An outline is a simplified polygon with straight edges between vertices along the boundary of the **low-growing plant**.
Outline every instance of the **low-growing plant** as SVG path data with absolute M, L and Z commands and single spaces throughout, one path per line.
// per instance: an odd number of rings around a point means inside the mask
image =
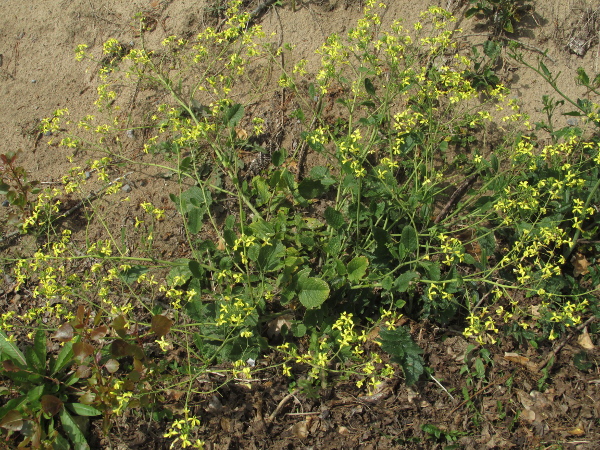
M 573 271 L 573 257 L 595 259 L 590 250 L 597 227 L 599 141 L 585 135 L 584 125 L 557 131 L 552 123 L 553 103 L 547 98 L 548 123 L 535 127 L 491 70 L 500 48 L 494 43 L 482 47 L 487 60 L 460 53 L 452 15 L 432 6 L 410 30 L 395 21 L 388 30 L 382 28 L 379 7 L 368 1 L 362 19 L 344 36 L 332 34 L 320 48 L 321 65 L 310 74 L 305 60 L 295 58 L 293 46 L 275 47 L 237 2 L 229 4 L 222 29 L 207 28 L 192 40 L 169 36 L 159 49 L 146 48 L 144 23 L 140 24 L 140 45 L 126 46 L 111 38 L 98 55 L 79 45 L 76 57 L 99 64 L 98 112 L 67 124 L 65 109 L 46 122 L 61 146 L 92 158 L 63 177 L 64 186 L 39 198 L 25 224 L 24 232 L 44 221 L 49 241 L 35 253 L 11 260 L 17 290 L 27 289 L 46 305 L 21 314 L 3 313 L 2 324 L 12 325 L 17 319 L 33 330 L 52 317 L 60 333 L 67 313 L 73 332 L 67 343 L 80 349 L 72 354 L 95 375 L 77 378 L 78 389 L 97 395 L 89 404 L 103 415 L 106 431 L 117 412 L 163 399 L 167 390 L 185 394 L 185 410 L 164 435 L 186 445 L 201 445 L 197 420 L 186 405 L 193 396 L 206 394 L 197 381 L 210 370 L 228 375 L 222 381 L 246 383 L 266 368 L 276 368 L 308 396 L 343 378 L 372 393 L 400 367 L 408 385 L 417 383 L 425 372 L 425 361 L 402 316 L 462 327 L 464 336 L 481 346 L 461 371 L 471 384 L 486 381 L 491 346 L 503 332 L 526 344 L 555 339 L 599 310 L 590 282 L 599 278 L 597 269 Z M 169 197 L 183 227 L 187 254 L 176 261 L 159 257 L 154 228 L 165 220 L 165 208 L 141 201 L 134 225 L 117 236 L 104 221 L 104 237 L 73 242 L 70 231 L 59 231 L 45 213 L 64 192 L 84 194 L 94 171 L 109 197 L 122 186 L 110 178 L 112 169 L 135 164 L 153 167 L 175 185 Z M 126 119 L 122 111 L 127 90 L 144 88 L 162 100 L 145 118 Z M 133 130 L 145 133 L 144 154 L 132 153 L 119 136 Z M 597 121 L 597 105 L 575 101 L 587 121 Z M 551 132 L 554 143 L 545 146 L 535 132 Z M 131 232 L 141 244 L 132 251 L 124 243 Z M 102 326 L 110 345 L 95 341 L 96 331 Z M 469 388 L 464 387 L 465 402 L 477 413 Z M 276 105 L 266 113 L 255 106 L 263 101 Z M 77 305 L 95 312 L 91 324 Z M 552 83 L 556 81 L 539 65 L 539 73 Z M 294 123 L 298 129 L 296 136 L 285 135 Z M 21 379 L 13 378 L 15 389 L 22 389 Z M 96 219 L 103 215 L 89 202 Z M 431 428 L 434 438 L 448 438 Z
M 95 314 L 80 304 L 73 319 L 60 326 L 51 336 L 52 340 L 59 343 L 60 349 L 56 355 L 48 352 L 49 344 L 44 330 L 33 331 L 33 345 L 27 347 L 23 353 L 12 337 L 0 332 L 0 357 L 3 363 L 3 376 L 12 381 L 12 389 L 6 387 L 1 395 L 6 398 L 5 406 L 0 411 L 0 426 L 8 431 L 7 438 L 24 445 L 30 445 L 37 448 L 48 445 L 68 448 L 67 438 L 76 448 L 90 448 L 88 441 L 89 417 L 102 416 L 104 432 L 108 434 L 111 426 L 111 418 L 122 413 L 127 407 L 152 405 L 156 394 L 143 387 L 152 379 L 152 368 L 139 341 L 143 338 L 137 329 L 130 330 L 124 316 L 117 316 L 109 326 L 101 325 L 103 314 Z M 169 332 L 171 321 L 164 316 L 153 315 L 151 329 L 143 334 L 162 337 Z M 116 338 L 107 338 L 111 331 L 116 334 Z
M 25 219 L 32 209 L 32 203 L 36 195 L 39 193 L 38 182 L 29 180 L 28 174 L 24 167 L 18 165 L 17 160 L 19 152 L 9 152 L 0 155 L 0 194 L 6 195 L 6 201 L 19 210 L 19 214 L 14 213 L 10 213 L 8 217 L 8 222 L 16 224 Z
M 485 19 L 495 35 L 499 35 L 503 33 L 514 33 L 516 24 L 521 21 L 524 16 L 531 13 L 534 4 L 528 0 L 470 0 L 470 3 L 476 5 L 466 10 L 465 15 L 468 18 L 477 15 Z

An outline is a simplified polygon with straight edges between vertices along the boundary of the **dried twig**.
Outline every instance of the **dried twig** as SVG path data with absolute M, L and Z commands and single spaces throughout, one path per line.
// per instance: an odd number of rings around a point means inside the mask
M 493 382 L 485 386 L 477 391 L 466 400 L 462 402 L 449 412 L 448 415 L 451 415 L 475 397 L 479 395 L 485 391 L 496 385 L 503 384 L 513 375 L 509 373 L 500 379 Z
M 296 389 L 281 400 L 275 410 L 271 413 L 267 419 L 267 423 L 272 423 L 275 418 L 283 408 L 290 399 L 294 397 L 297 394 L 298 390 Z
M 553 358 L 555 358 L 558 353 L 568 342 L 576 333 L 574 332 L 583 330 L 585 327 L 597 319 L 597 316 L 592 316 L 583 323 L 576 327 L 574 331 L 567 336 L 548 354 L 546 358 L 536 366 L 535 371 L 538 372 L 548 365 Z
M 479 175 L 477 172 L 465 180 L 456 190 L 452 195 L 442 210 L 434 220 L 434 224 L 437 224 L 447 216 L 450 210 L 462 197 L 466 193 L 469 188 L 477 179 Z
M 111 186 L 125 178 L 134 172 L 128 172 L 128 173 L 110 182 L 99 191 L 97 193 L 92 191 L 86 198 L 82 200 L 76 205 L 67 211 L 54 218 L 54 221 L 58 221 L 68 217 L 81 208 L 87 203 L 91 202 L 99 197 Z M 6 241 L 10 241 L 22 233 L 18 230 L 8 234 L 0 239 L 0 245 Z

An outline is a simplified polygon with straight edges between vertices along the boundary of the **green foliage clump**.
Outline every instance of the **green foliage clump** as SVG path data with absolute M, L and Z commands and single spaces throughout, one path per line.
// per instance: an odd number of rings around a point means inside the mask
M 192 40 L 169 36 L 158 50 L 149 50 L 144 43 L 145 24 L 140 24 L 141 46 L 126 46 L 111 38 L 98 57 L 79 45 L 76 57 L 101 63 L 96 114 L 63 124 L 64 109 L 46 124 L 57 132 L 62 147 L 94 156 L 65 176 L 63 188 L 41 194 L 22 227 L 24 232 L 45 231 L 49 241 L 32 255 L 11 260 L 16 289 L 28 288 L 44 305 L 21 316 L 8 312 L 0 316 L 4 329 L 11 332 L 17 319 L 32 331 L 49 318 L 69 322 L 74 331 L 63 348 L 72 348 L 60 370 L 70 365 L 88 366 L 89 376 L 59 375 L 52 364 L 48 376 L 39 331 L 28 361 L 5 334 L 2 350 L 15 391 L 26 389 L 29 375 L 59 381 L 57 392 L 46 382 L 39 397 L 17 396 L 3 417 L 33 421 L 57 440 L 55 415 L 81 414 L 70 388 L 94 397 L 85 404 L 102 414 L 107 428 L 113 416 L 125 409 L 160 401 L 166 389 L 185 391 L 185 410 L 164 435 L 186 446 L 201 446 L 197 420 L 186 406 L 194 394 L 203 394 L 196 380 L 209 370 L 224 373 L 227 381 L 247 382 L 264 369 L 254 363 L 261 358 L 309 395 L 337 379 L 348 379 L 372 393 L 400 367 L 408 385 L 416 383 L 427 373 L 423 353 L 401 321 L 427 318 L 443 326 L 456 325 L 479 346 L 494 344 L 500 332 L 532 344 L 556 338 L 598 311 L 593 289 L 600 277 L 596 264 L 600 146 L 597 135 L 587 137 L 583 128 L 554 129 L 554 100 L 546 98 L 547 122 L 533 123 L 486 64 L 461 53 L 452 14 L 432 6 L 409 31 L 398 21 L 384 31 L 376 3 L 368 1 L 362 17 L 346 36 L 332 35 L 320 46 L 321 65 L 311 74 L 306 60 L 295 60 L 293 45 L 275 48 L 249 14 L 240 12 L 240 2 L 231 2 L 223 28 L 208 28 Z M 83 193 L 88 183 L 101 183 L 103 195 L 113 195 L 121 186 L 120 179 L 110 181 L 112 169 L 137 164 L 158 169 L 177 185 L 170 198 L 184 230 L 188 255 L 175 261 L 158 256 L 154 229 L 165 221 L 165 209 L 143 201 L 134 225 L 117 236 L 105 223 L 106 237 L 75 242 L 69 231 L 59 231 L 52 212 L 62 194 Z M 129 88 L 149 90 L 161 101 L 135 125 L 121 114 Z M 132 155 L 119 136 L 128 130 L 145 131 L 144 155 Z M 580 100 L 572 103 L 587 123 L 598 124 L 598 105 Z M 285 149 L 279 136 L 293 120 L 298 126 L 298 144 Z M 280 98 L 279 120 L 254 108 L 253 104 Z M 453 441 L 455 436 L 431 427 L 426 431 L 438 440 Z M 82 439 L 64 420 L 61 428 L 74 444 Z M 82 318 L 81 304 L 95 312 L 93 327 Z M 490 60 L 497 58 L 500 48 L 489 43 L 483 50 Z M 124 243 L 129 233 L 141 242 L 134 253 Z M 247 155 L 269 163 L 251 171 Z M 474 364 L 475 377 L 486 376 L 482 358 Z M 541 62 L 537 71 L 552 84 L 556 81 Z M 44 394 L 56 397 L 51 411 L 40 400 Z M 544 145 L 537 133 L 550 132 L 554 142 Z M 161 358 L 176 349 L 184 349 L 183 358 Z M 592 260 L 573 273 L 573 261 Z M 579 73 L 580 82 L 592 85 L 586 73 Z M 282 66 L 282 53 L 295 64 Z

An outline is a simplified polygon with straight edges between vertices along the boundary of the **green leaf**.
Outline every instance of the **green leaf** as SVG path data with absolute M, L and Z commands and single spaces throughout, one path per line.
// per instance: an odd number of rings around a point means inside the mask
M 187 225 L 190 233 L 195 234 L 199 233 L 202 227 L 203 223 L 204 211 L 199 208 L 194 208 L 188 212 L 187 219 Z
M 190 260 L 188 263 L 188 267 L 193 276 L 198 279 L 202 279 L 204 274 L 204 270 L 198 261 L 194 260 Z
M 539 64 L 540 67 L 545 77 L 546 76 L 547 78 L 551 78 L 551 73 L 544 63 L 540 61 Z
M 285 254 L 285 246 L 279 242 L 275 245 L 268 245 L 261 247 L 258 255 L 257 262 L 261 272 L 265 273 L 278 270 L 283 267 Z
M 235 104 L 228 109 L 225 115 L 225 124 L 230 127 L 236 126 L 244 115 L 244 109 L 243 105 L 239 104 Z
M 357 256 L 347 264 L 348 280 L 351 282 L 358 282 L 366 273 L 369 262 L 365 256 Z
M 148 267 L 140 265 L 136 265 L 119 272 L 118 276 L 121 281 L 128 285 L 130 285 L 137 281 L 139 277 L 148 271 Z
M 68 403 L 64 405 L 66 406 L 74 413 L 81 416 L 96 416 L 102 414 L 99 410 L 89 405 L 85 405 L 80 403 Z
M 204 216 L 212 203 L 212 197 L 210 191 L 206 189 L 197 186 L 193 186 L 179 196 L 173 196 L 172 198 L 179 213 L 187 217 L 187 225 L 191 234 L 196 234 L 201 230 Z
M 369 78 L 365 78 L 364 82 L 365 88 L 366 91 L 369 95 L 374 96 L 376 95 L 376 91 L 374 86 L 372 82 Z
M 0 354 L 7 356 L 21 368 L 25 368 L 27 366 L 27 362 L 25 356 L 19 349 L 16 344 L 8 340 L 8 336 L 4 332 L 0 331 Z
M 577 70 L 577 75 L 578 73 L 577 79 L 578 83 L 588 86 L 589 84 L 589 78 L 584 68 L 580 67 Z
M 301 196 L 307 199 L 313 199 L 317 198 L 322 195 L 325 191 L 324 187 L 320 181 L 311 179 L 304 179 L 298 186 L 298 190 Z
M 40 385 L 35 387 L 29 390 L 26 395 L 27 397 L 28 402 L 32 403 L 38 401 L 42 396 L 43 395 L 45 386 L 42 384 Z
M 335 235 L 328 240 L 325 245 L 325 249 L 328 254 L 334 256 L 336 256 L 340 254 L 342 247 L 342 237 L 339 235 Z
M 286 156 L 285 152 L 281 150 L 277 150 L 272 153 L 271 157 L 271 161 L 274 166 L 277 167 L 281 166 L 285 161 Z
M 490 158 L 490 160 L 491 166 L 494 172 L 497 173 L 499 168 L 499 162 L 497 156 L 494 154 L 492 154 Z
M 417 233 L 415 229 L 412 225 L 408 225 L 403 228 L 401 238 L 401 242 L 408 251 L 416 251 L 418 247 L 418 237 Z
M 298 293 L 299 299 L 302 305 L 309 309 L 313 308 L 317 308 L 322 305 L 324 301 L 328 298 L 330 290 L 328 284 L 323 280 L 319 278 L 303 276 L 298 279 Z
M 338 231 L 345 223 L 343 215 L 338 211 L 328 206 L 324 213 L 325 220 L 329 226 Z
M 307 328 L 305 324 L 301 323 L 293 323 L 292 326 L 292 332 L 295 338 L 300 338 L 304 336 L 305 336 L 307 332 Z
M 327 167 L 321 166 L 316 166 L 311 169 L 310 173 L 310 177 L 314 180 L 318 180 L 323 186 L 329 186 L 337 183 L 336 179 L 331 176 Z
M 188 282 L 192 278 L 193 274 L 190 270 L 189 264 L 191 260 L 184 258 L 182 258 L 175 261 L 175 264 L 169 272 L 166 278 L 166 280 L 169 286 L 174 286 L 175 279 L 179 276 L 180 283 L 176 284 L 179 286 Z
M 439 281 L 441 277 L 441 267 L 438 261 L 434 262 L 430 261 L 422 261 L 418 264 L 425 269 L 428 278 L 432 281 Z
M 90 447 L 85 437 L 71 416 L 64 407 L 61 411 L 59 416 L 61 421 L 62 427 L 68 437 L 74 445 L 77 450 L 90 450 Z
M 469 8 L 465 13 L 465 17 L 468 18 L 472 17 L 474 15 L 479 13 L 480 9 L 481 8 L 473 7 L 471 8 Z
M 44 372 L 46 367 L 46 358 L 47 354 L 46 343 L 46 339 L 45 332 L 41 330 L 37 330 L 34 339 L 34 344 L 32 348 L 32 357 L 34 361 L 34 366 L 38 373 Z
M 397 291 L 402 293 L 407 291 L 410 285 L 411 281 L 419 276 L 418 272 L 412 271 L 407 271 L 399 276 L 394 282 L 394 285 Z
M 52 360 L 50 367 L 50 372 L 52 376 L 57 374 L 70 364 L 74 356 L 71 342 L 66 342 L 68 343 L 64 344 L 55 360 Z
M 585 351 L 581 351 L 574 355 L 573 360 L 575 367 L 581 371 L 586 372 L 590 370 L 594 365 L 594 364 L 590 359 L 588 355 Z
M 424 362 L 421 356 L 423 351 L 413 340 L 408 330 L 402 326 L 394 330 L 385 330 L 383 328 L 380 332 L 381 342 L 381 348 L 392 356 L 392 361 L 396 362 L 402 367 L 407 385 L 411 385 L 415 384 L 424 372 Z
M 5 195 L 9 192 L 10 188 L 10 186 L 1 181 L 0 182 L 0 194 Z

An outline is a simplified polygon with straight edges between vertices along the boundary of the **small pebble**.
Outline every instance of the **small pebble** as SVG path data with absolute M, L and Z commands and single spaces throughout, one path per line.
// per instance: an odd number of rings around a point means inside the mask
M 91 177 L 91 173 L 88 171 L 87 170 L 84 174 L 86 179 L 89 179 Z
M 567 120 L 567 124 L 570 126 L 576 126 L 578 121 L 574 118 L 568 118 Z
M 2 202 L 2 206 L 4 207 L 8 207 L 9 206 L 9 202 L 6 200 Z
M 44 134 L 44 136 L 52 136 L 52 132 L 50 131 L 46 131 Z
M 128 184 L 126 184 L 122 186 L 122 190 L 127 193 L 131 192 L 132 190 L 131 186 Z
M 33 80 L 32 78 L 31 83 L 35 83 L 38 81 L 34 79 Z
M 131 139 L 134 139 L 135 137 L 135 135 L 134 130 L 131 129 L 126 131 L 126 136 Z

